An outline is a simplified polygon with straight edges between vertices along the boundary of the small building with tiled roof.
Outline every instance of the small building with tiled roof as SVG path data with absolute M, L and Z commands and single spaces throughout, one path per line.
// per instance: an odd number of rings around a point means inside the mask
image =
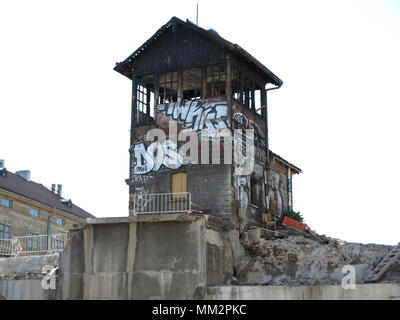
M 71 199 L 66 199 L 62 197 L 62 185 L 54 186 L 50 189 L 39 183 L 30 180 L 30 171 L 18 171 L 14 174 L 3 167 L 0 171 L 0 239 L 8 239 L 19 236 L 38 235 L 50 233 L 63 233 L 68 225 L 78 224 L 86 221 L 87 218 L 94 218 L 93 215 L 73 203 Z

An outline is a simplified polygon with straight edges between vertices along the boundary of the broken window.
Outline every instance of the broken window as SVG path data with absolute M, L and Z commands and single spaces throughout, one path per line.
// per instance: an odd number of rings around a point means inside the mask
M 232 81 L 231 79 L 232 86 L 232 95 L 234 99 L 235 99 L 245 106 L 254 110 L 261 115 L 261 91 L 262 87 L 256 84 L 254 80 L 244 72 L 237 67 L 232 67 Z
M 155 94 L 155 90 L 154 75 L 150 74 L 152 75 L 143 76 L 137 79 L 138 81 L 136 96 L 137 104 L 137 118 L 139 124 L 148 124 L 153 121 L 154 113 Z
M 212 66 L 208 66 L 206 71 L 207 77 L 207 96 L 210 97 L 218 97 L 226 95 L 226 66 L 224 65 L 216 65 Z
M 251 203 L 253 205 L 258 206 L 258 202 L 257 185 L 257 179 L 255 177 L 251 177 L 250 181 L 250 185 Z
M 184 70 L 183 73 L 183 99 L 186 100 L 194 100 L 199 99 L 201 98 L 202 80 L 202 69 L 200 68 L 191 68 L 193 69 Z
M 254 93 L 255 109 L 256 112 L 261 115 L 261 110 L 262 112 L 261 105 L 261 91 L 259 90 L 255 90 Z
M 243 81 L 242 92 L 242 102 L 245 106 L 250 107 L 252 98 L 251 95 L 251 81 L 247 76 L 243 76 L 242 81 Z
M 234 67 L 232 71 L 232 81 L 231 79 L 232 87 L 232 96 L 242 104 L 248 106 L 249 98 L 248 88 L 249 86 L 249 80 L 246 76 L 242 71 L 235 67 Z
M 252 102 L 251 102 L 254 97 L 252 97 L 252 82 L 250 78 L 240 70 L 237 68 L 233 68 L 232 73 L 232 96 L 242 104 L 248 107 L 250 107 Z
M 178 72 L 168 72 L 166 73 L 161 73 L 159 76 L 159 103 L 162 104 L 166 103 L 177 102 L 178 100 Z
M 146 113 L 147 111 L 147 102 L 148 92 L 147 88 L 141 85 L 138 85 L 137 88 L 137 110 L 139 110 L 141 112 Z

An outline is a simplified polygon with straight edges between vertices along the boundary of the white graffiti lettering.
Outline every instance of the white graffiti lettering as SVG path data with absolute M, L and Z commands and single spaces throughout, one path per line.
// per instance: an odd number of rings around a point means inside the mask
M 182 155 L 178 152 L 176 143 L 175 143 L 170 140 L 167 140 L 161 143 L 157 141 L 151 143 L 146 150 L 144 143 L 139 143 L 134 145 L 133 149 L 135 161 L 133 172 L 134 175 L 143 175 L 148 173 L 152 171 L 158 171 L 161 167 L 163 165 L 171 169 L 177 169 L 182 166 L 184 160 Z
M 172 103 L 159 105 L 157 111 L 162 115 L 176 121 L 186 128 L 196 131 L 206 129 L 210 130 L 215 129 L 222 129 L 228 127 L 226 119 L 227 117 L 227 110 L 228 106 L 226 102 L 210 103 L 204 103 L 200 100 L 195 100 L 191 101 L 185 101 L 180 104 L 176 102 Z
M 234 122 L 239 124 L 245 128 L 253 129 L 254 131 L 255 157 L 259 159 L 264 162 L 266 158 L 265 151 L 265 136 L 263 132 L 255 122 L 246 118 L 246 116 L 239 112 L 238 112 L 233 115 L 233 120 Z
M 148 183 L 151 179 L 155 178 L 153 176 L 145 175 L 133 175 L 131 179 L 131 182 L 136 183 Z

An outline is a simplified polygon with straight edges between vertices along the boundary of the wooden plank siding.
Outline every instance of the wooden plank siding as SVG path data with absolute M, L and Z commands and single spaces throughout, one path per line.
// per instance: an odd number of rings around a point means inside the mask
M 134 74 L 137 76 L 158 72 L 164 72 L 202 65 L 206 65 L 225 61 L 225 49 L 209 39 L 187 28 L 178 26 L 174 32 L 172 29 L 167 30 L 159 39 L 151 44 L 147 50 L 146 54 L 137 57 L 134 64 Z

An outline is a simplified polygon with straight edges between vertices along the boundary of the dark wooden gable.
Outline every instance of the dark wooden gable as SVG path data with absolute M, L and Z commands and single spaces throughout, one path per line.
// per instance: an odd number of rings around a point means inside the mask
M 136 75 L 173 70 L 218 62 L 224 60 L 225 56 L 225 48 L 220 44 L 202 35 L 181 23 L 177 22 L 163 32 L 163 34 L 148 46 L 143 53 L 136 57 L 133 63 L 134 73 Z

